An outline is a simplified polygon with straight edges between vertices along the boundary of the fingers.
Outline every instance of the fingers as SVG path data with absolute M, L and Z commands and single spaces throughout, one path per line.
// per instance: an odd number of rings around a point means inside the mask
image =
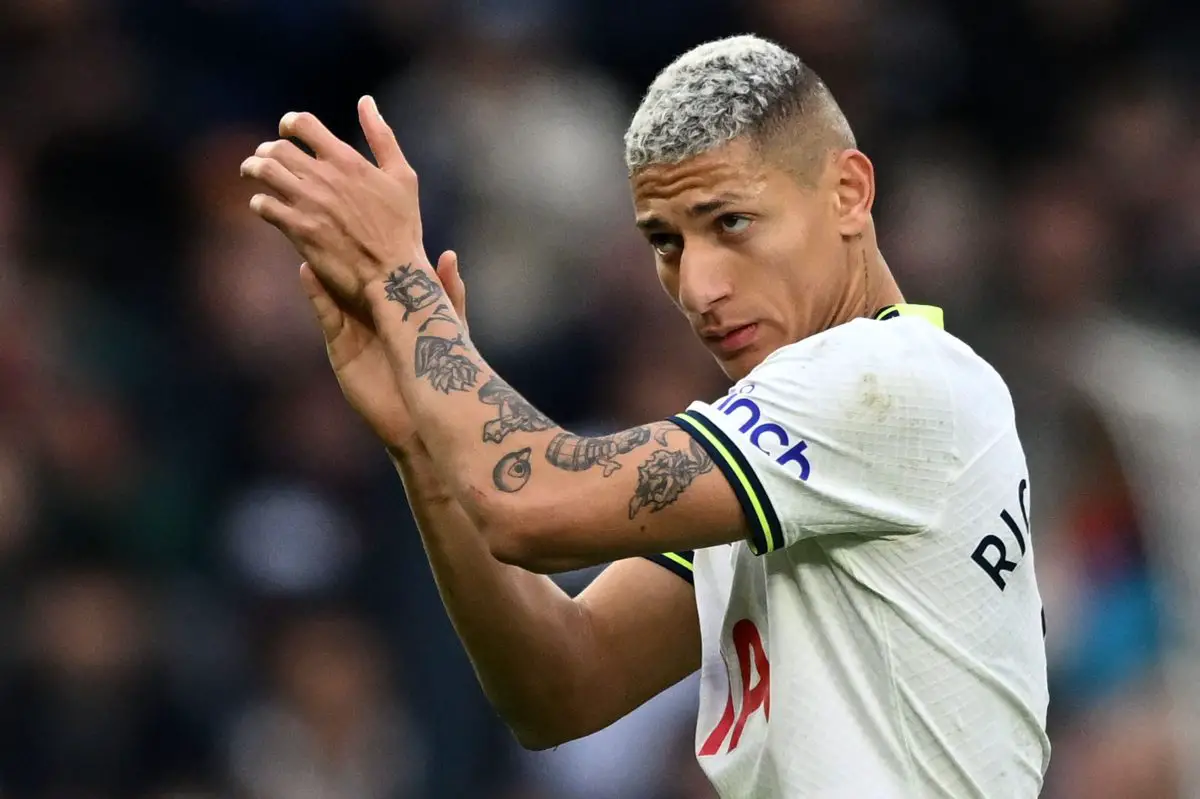
M 340 331 L 344 323 L 344 313 L 307 262 L 300 266 L 300 282 L 313 307 L 318 322 L 326 340 L 331 341 Z
M 250 209 L 256 214 L 266 221 L 290 236 L 299 231 L 303 227 L 301 215 L 294 209 L 279 199 L 267 194 L 260 193 L 254 195 L 250 201 Z
M 313 114 L 306 112 L 289 112 L 282 117 L 279 126 L 279 134 L 283 137 L 294 137 L 305 143 L 319 158 L 331 160 L 345 159 L 358 154 L 353 148 L 339 139 Z
M 383 118 L 374 99 L 368 95 L 360 99 L 358 103 L 359 120 L 365 137 L 379 167 L 386 171 L 409 167 L 391 128 Z
M 440 255 L 435 268 L 435 272 L 440 282 L 448 292 L 450 288 L 448 285 L 447 276 L 452 274 L 457 256 L 454 251 L 448 250 Z
M 457 315 L 466 325 L 466 293 L 465 284 L 460 277 L 458 257 L 454 251 L 448 250 L 439 257 L 436 273 Z
M 279 161 L 272 158 L 266 158 L 255 155 L 249 157 L 241 164 L 240 171 L 242 176 L 253 178 L 285 198 L 292 199 L 298 196 L 302 189 L 301 180 Z
M 260 144 L 253 155 L 241 164 L 241 174 L 258 180 L 285 198 L 293 200 L 297 198 L 303 189 L 301 184 L 304 179 L 310 179 L 316 176 L 317 161 L 305 153 L 291 141 L 281 139 Z
M 255 156 L 276 160 L 296 176 L 306 178 L 315 173 L 317 164 L 316 160 L 311 157 L 292 142 L 286 139 L 280 139 L 275 141 L 265 142 L 259 145 L 255 152 Z

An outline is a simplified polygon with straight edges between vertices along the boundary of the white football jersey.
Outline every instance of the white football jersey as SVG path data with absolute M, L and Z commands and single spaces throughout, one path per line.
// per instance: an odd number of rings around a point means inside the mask
M 673 419 L 703 446 L 734 488 L 753 532 L 748 541 L 653 559 L 694 582 L 703 642 L 700 706 L 696 742 L 700 763 L 723 799 L 1037 797 L 1051 750 L 1045 731 L 1048 697 L 1042 607 L 1035 578 L 1028 517 L 1030 486 L 1009 392 L 999 375 L 971 349 L 942 329 L 940 309 L 902 304 L 823 332 L 774 352 L 716 404 L 698 402 Z

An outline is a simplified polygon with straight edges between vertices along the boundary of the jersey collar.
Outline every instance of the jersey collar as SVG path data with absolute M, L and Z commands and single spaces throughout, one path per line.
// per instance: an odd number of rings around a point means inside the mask
M 939 328 L 944 329 L 944 317 L 943 310 L 939 307 L 934 306 L 902 303 L 888 306 L 874 314 L 873 319 L 882 321 L 904 316 L 910 316 L 923 319 Z

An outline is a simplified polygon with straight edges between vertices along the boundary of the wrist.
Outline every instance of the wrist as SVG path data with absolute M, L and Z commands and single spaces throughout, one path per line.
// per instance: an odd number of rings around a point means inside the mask
M 368 311 L 373 319 L 378 319 L 382 313 L 386 312 L 390 301 L 388 295 L 388 279 L 383 276 L 367 283 L 364 287 L 362 296 Z
M 388 453 L 392 458 L 406 461 L 427 452 L 419 434 L 414 431 L 405 435 L 396 435 L 380 436 Z
M 399 448 L 389 444 L 386 449 L 389 458 L 404 480 L 406 485 L 426 504 L 450 504 L 454 499 L 443 480 L 439 476 L 435 466 L 419 436 L 414 435 L 407 446 Z M 414 497 L 410 493 L 410 500 Z
M 363 297 L 373 316 L 383 313 L 401 312 L 407 321 L 410 315 L 423 309 L 433 307 L 445 294 L 433 273 L 433 269 L 424 258 L 404 262 L 367 282 L 363 289 Z

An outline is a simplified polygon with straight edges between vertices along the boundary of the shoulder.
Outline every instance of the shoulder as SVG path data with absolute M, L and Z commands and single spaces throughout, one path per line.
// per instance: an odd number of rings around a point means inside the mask
M 747 376 L 746 381 L 769 379 L 798 381 L 806 379 L 824 378 L 836 385 L 848 379 L 872 379 L 894 385 L 899 389 L 939 388 L 952 393 L 963 391 L 982 381 L 990 392 L 1007 395 L 1007 387 L 992 366 L 961 340 L 942 329 L 917 318 L 901 318 L 884 321 L 858 319 L 777 349 Z
M 880 321 L 861 318 L 784 347 L 771 354 L 735 388 L 735 392 L 771 395 L 776 403 L 802 415 L 814 414 L 860 434 L 931 438 L 954 450 L 957 458 L 968 457 L 978 441 L 1014 425 L 1012 403 L 1008 388 L 994 368 L 962 341 L 938 327 L 918 318 L 902 318 Z
M 927 395 L 933 401 L 951 391 L 958 377 L 948 361 L 950 341 L 957 341 L 940 330 L 920 320 L 900 319 L 882 322 L 860 318 L 781 348 L 770 355 L 744 379 L 742 383 L 767 385 L 790 392 L 799 400 L 812 401 L 824 398 L 842 403 L 856 396 L 867 405 L 878 406 L 890 396 Z

